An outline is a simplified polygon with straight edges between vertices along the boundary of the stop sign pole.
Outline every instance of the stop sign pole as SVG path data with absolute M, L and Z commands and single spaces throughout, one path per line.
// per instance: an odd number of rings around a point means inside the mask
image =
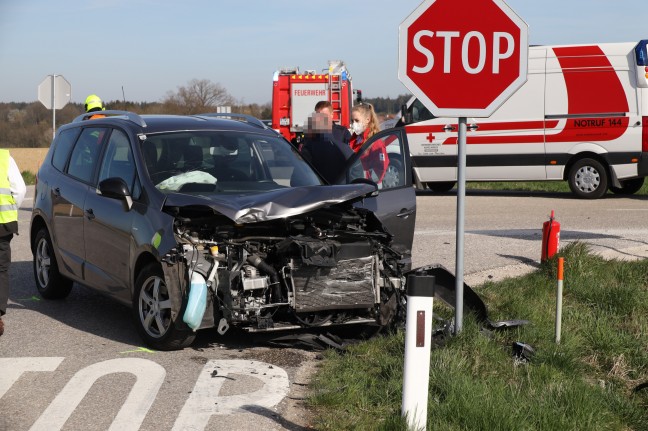
M 457 163 L 456 268 L 455 334 L 461 332 L 463 324 L 464 270 L 464 245 L 467 117 L 488 117 L 526 82 L 528 62 L 528 25 L 502 0 L 425 0 L 399 25 L 399 80 L 437 117 L 458 118 Z M 426 368 L 419 370 L 420 376 L 419 383 L 428 387 L 429 377 L 429 359 Z M 415 410 L 406 408 L 404 402 L 402 414 L 408 418 L 410 426 L 418 428 L 420 424 L 409 419 L 415 415 Z M 416 407 L 426 409 L 427 400 L 419 400 Z M 408 313 L 406 328 L 409 327 L 409 320 L 415 318 Z M 409 392 L 404 383 L 403 394 Z M 408 354 L 406 343 L 406 359 Z
M 528 62 L 528 25 L 502 0 L 424 0 L 399 26 L 399 80 L 437 117 L 458 117 L 457 174 L 458 191 L 457 207 L 455 333 L 461 332 L 463 324 L 463 278 L 466 160 L 467 117 L 488 117 L 526 82 Z

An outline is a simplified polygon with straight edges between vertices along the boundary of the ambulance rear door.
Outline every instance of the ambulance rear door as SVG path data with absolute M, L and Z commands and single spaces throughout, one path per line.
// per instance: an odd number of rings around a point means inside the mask
M 641 117 L 638 111 L 640 94 L 637 87 L 633 43 L 611 43 L 590 45 L 558 46 L 549 48 L 547 64 L 546 108 L 546 139 L 549 179 L 563 179 L 565 171 L 573 161 L 594 155 L 609 166 L 613 175 L 608 182 L 613 185 L 615 181 L 638 176 L 637 162 L 642 149 Z

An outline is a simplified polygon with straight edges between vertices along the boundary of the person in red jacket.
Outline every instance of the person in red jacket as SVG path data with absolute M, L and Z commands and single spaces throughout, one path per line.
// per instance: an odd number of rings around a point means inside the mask
M 353 107 L 351 113 L 351 129 L 353 133 L 351 137 L 349 145 L 354 152 L 359 152 L 366 141 L 375 134 L 380 131 L 378 119 L 371 104 L 363 103 Z M 364 151 L 360 157 L 365 173 L 365 177 L 372 180 L 380 185 L 383 179 L 389 165 L 389 161 L 385 144 L 383 140 L 377 140 L 369 149 Z

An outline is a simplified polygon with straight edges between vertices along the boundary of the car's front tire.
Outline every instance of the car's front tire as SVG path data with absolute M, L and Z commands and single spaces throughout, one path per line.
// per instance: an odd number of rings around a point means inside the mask
M 149 264 L 139 273 L 136 282 L 132 309 L 136 326 L 140 335 L 148 345 L 158 350 L 178 350 L 190 345 L 195 338 L 195 333 L 188 328 L 184 329 L 178 329 L 172 315 L 170 295 L 167 288 L 162 271 L 158 264 Z
M 72 288 L 73 282 L 60 274 L 49 234 L 46 228 L 41 228 L 37 233 L 35 237 L 33 249 L 33 268 L 35 281 L 38 291 L 43 298 L 50 299 L 61 299 L 68 296 Z

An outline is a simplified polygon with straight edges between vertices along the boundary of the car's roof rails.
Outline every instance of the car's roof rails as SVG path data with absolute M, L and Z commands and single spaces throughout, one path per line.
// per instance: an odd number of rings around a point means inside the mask
M 245 114 L 231 113 L 204 113 L 202 114 L 198 114 L 193 116 L 200 117 L 210 117 L 227 118 L 243 122 L 246 122 L 264 129 L 269 129 L 262 121 L 255 117 L 250 115 Z
M 135 113 L 129 111 L 117 110 L 105 110 L 103 111 L 96 111 L 82 114 L 77 117 L 73 120 L 74 123 L 84 121 L 95 115 L 103 115 L 107 117 L 124 118 L 143 127 L 147 127 L 147 125 L 143 118 L 139 115 Z

